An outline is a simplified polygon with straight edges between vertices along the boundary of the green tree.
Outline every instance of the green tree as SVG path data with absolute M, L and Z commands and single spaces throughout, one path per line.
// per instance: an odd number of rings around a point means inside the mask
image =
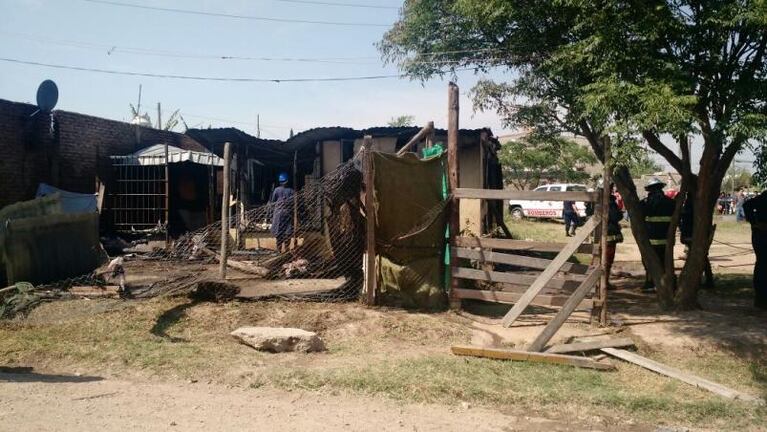
M 597 160 L 589 149 L 570 139 L 560 137 L 550 138 L 526 137 L 522 139 L 502 143 L 498 156 L 503 168 L 504 179 L 509 184 L 520 190 L 527 190 L 537 187 L 543 179 L 551 179 L 564 182 L 585 182 L 590 178 L 589 173 L 584 170 L 585 166 L 596 164 Z
M 749 188 L 754 185 L 754 180 L 752 174 L 747 169 L 733 166 L 728 170 L 727 174 L 724 178 L 722 187 L 723 191 L 732 193 L 738 189 Z
M 506 81 L 481 80 L 472 91 L 476 108 L 496 110 L 510 127 L 531 127 L 537 134 L 555 136 L 567 131 L 585 137 L 598 159 L 603 160 L 609 147 L 614 180 L 632 214 L 632 230 L 658 291 L 659 300 L 664 307 L 696 308 L 704 261 L 709 247 L 713 210 L 724 177 L 736 154 L 750 143 L 764 143 L 767 133 L 767 67 L 764 56 L 767 45 L 767 3 L 763 0 L 649 0 L 641 1 L 591 0 L 406 0 L 399 19 L 378 44 L 385 61 L 393 62 L 417 79 L 427 79 L 469 66 L 481 71 L 500 66 L 510 72 Z M 691 251 L 677 280 L 674 275 L 673 253 L 662 263 L 649 244 L 630 163 L 640 147 L 640 139 L 682 175 L 682 189 L 668 236 L 667 252 L 671 251 L 683 198 L 690 194 L 696 215 Z M 698 135 L 704 143 L 698 176 L 692 173 L 688 142 L 690 135 Z
M 413 126 L 415 118 L 413 115 L 403 115 L 391 118 L 387 125 L 391 127 L 402 127 Z

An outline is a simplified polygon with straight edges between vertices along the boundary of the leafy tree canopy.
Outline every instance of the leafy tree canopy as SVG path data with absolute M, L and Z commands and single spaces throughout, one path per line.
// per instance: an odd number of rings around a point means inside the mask
M 386 124 L 391 127 L 402 127 L 413 126 L 414 124 L 415 117 L 411 115 L 401 115 L 401 116 L 391 118 L 391 120 Z
M 536 188 L 543 180 L 567 182 L 584 182 L 589 180 L 590 174 L 585 169 L 588 165 L 594 165 L 597 161 L 590 149 L 570 139 L 559 137 L 553 139 L 531 136 L 521 139 L 502 143 L 498 156 L 504 171 L 504 178 L 506 182 L 521 190 Z
M 767 142 L 767 0 L 405 0 L 399 19 L 378 44 L 385 61 L 394 63 L 416 79 L 428 79 L 468 67 L 481 71 L 508 70 L 508 78 L 500 82 L 483 78 L 472 90 L 475 108 L 495 110 L 511 128 L 529 127 L 539 136 L 556 137 L 567 131 L 586 137 L 598 159 L 603 160 L 609 145 L 614 179 L 632 215 L 631 227 L 664 306 L 696 307 L 696 295 L 710 240 L 713 209 L 724 178 L 736 154 L 749 145 L 762 146 Z M 631 170 L 641 150 L 640 139 L 682 175 L 682 190 L 675 214 L 680 215 L 682 198 L 690 192 L 696 217 L 689 256 L 676 283 L 671 252 L 663 263 L 650 246 Z M 700 136 L 703 146 L 698 174 L 692 174 L 688 142 L 692 134 Z M 670 228 L 667 249 L 673 248 L 674 236 Z
M 662 133 L 677 138 L 690 133 L 701 133 L 726 165 L 750 138 L 755 143 L 764 142 L 767 131 L 767 70 L 764 59 L 767 36 L 767 3 L 763 0 L 634 1 L 584 0 L 406 0 L 400 19 L 378 45 L 385 59 L 422 80 L 468 66 L 484 70 L 501 65 L 512 72 L 507 82 L 481 81 L 473 90 L 476 108 L 497 110 L 509 127 L 532 126 L 540 133 L 612 134 L 615 147 L 641 136 L 679 171 L 683 170 L 682 159 L 661 142 Z

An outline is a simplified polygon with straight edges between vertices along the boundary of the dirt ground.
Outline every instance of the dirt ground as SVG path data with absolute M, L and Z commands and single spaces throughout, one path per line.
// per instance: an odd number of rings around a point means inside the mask
M 105 379 L 89 376 L 44 375 L 31 373 L 15 374 L 0 374 L 0 430 L 15 431 L 125 431 L 132 430 L 155 431 L 163 430 L 192 431 L 278 430 L 283 431 L 442 431 L 606 431 L 609 426 L 593 421 L 564 422 L 533 416 L 516 416 L 464 404 L 444 405 L 399 403 L 381 398 L 267 390 L 257 392 L 224 386 L 198 383 L 152 383 Z M 622 430 L 639 432 L 652 429 L 635 425 L 627 425 Z
M 731 401 L 618 360 L 610 360 L 618 369 L 612 373 L 549 365 L 456 357 L 448 350 L 454 343 L 517 348 L 533 340 L 554 312 L 532 307 L 508 330 L 499 321 L 510 306 L 467 301 L 460 312 L 428 313 L 387 308 L 369 308 L 357 303 L 310 303 L 278 301 L 201 302 L 182 297 L 137 300 L 85 299 L 45 303 L 24 316 L 0 324 L 0 431 L 33 430 L 304 430 L 511 431 L 608 430 L 648 431 L 767 430 L 767 408 Z M 589 325 L 587 312 L 575 313 L 550 343 L 565 342 L 576 336 L 613 334 L 633 338 L 640 354 L 746 393 L 767 398 L 767 313 L 753 309 L 748 260 L 753 258 L 743 250 L 747 240 L 737 227 L 728 227 L 712 251 L 718 289 L 700 293 L 701 310 L 689 312 L 661 312 L 653 297 L 638 292 L 644 275 L 630 238 L 618 248 L 615 284 L 619 289 L 609 294 L 610 325 L 604 329 Z M 319 333 L 329 350 L 319 354 L 270 354 L 257 352 L 231 338 L 228 332 L 246 325 L 298 327 Z M 150 283 L 181 277 L 159 263 L 157 268 L 148 265 Z M 199 275 L 215 272 L 203 265 Z

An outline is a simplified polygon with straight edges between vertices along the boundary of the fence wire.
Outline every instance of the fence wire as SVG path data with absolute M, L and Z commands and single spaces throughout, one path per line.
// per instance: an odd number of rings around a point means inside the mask
M 243 286 L 253 283 L 263 290 L 263 295 L 256 294 L 255 298 L 330 302 L 359 299 L 363 283 L 362 263 L 365 246 L 365 218 L 362 202 L 363 178 L 359 154 L 320 179 L 307 179 L 303 188 L 288 199 L 234 212 L 224 222 L 230 234 L 228 243 L 229 261 L 227 283 Z M 122 296 L 141 298 L 179 294 L 221 283 L 217 269 L 220 261 L 222 223 L 219 221 L 174 239 L 169 248 L 157 248 L 149 252 L 127 254 L 121 257 L 110 257 L 111 262 L 89 274 L 34 286 L 21 284 L 0 294 L 0 303 L 5 305 L 0 314 L 8 316 L 46 300 L 71 297 L 73 287 L 91 287 L 124 286 L 126 274 L 148 272 L 161 276 L 156 282 L 119 290 Z M 281 231 L 289 245 L 278 252 L 274 230 L 275 214 L 288 214 L 289 228 Z M 337 281 L 336 285 L 321 282 L 316 280 Z

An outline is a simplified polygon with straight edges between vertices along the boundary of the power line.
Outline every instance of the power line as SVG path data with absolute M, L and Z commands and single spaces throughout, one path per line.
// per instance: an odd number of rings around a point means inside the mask
M 307 4 L 316 5 L 331 6 L 348 7 L 361 8 L 384 9 L 392 9 L 396 10 L 400 8 L 396 6 L 373 5 L 354 3 L 325 2 L 323 1 L 297 0 L 272 0 L 275 1 L 288 3 Z
M 267 17 L 211 12 L 196 10 L 172 8 L 143 5 L 106 0 L 83 0 L 83 1 L 92 3 L 122 7 L 167 12 L 195 15 L 210 16 L 224 18 L 289 23 L 295 23 L 325 25 L 345 26 L 366 27 L 390 27 L 390 24 L 367 23 L 361 22 L 343 22 L 329 21 L 309 20 L 282 18 Z
M 138 76 L 156 78 L 205 81 L 244 82 L 279 83 L 288 82 L 329 82 L 352 81 L 364 81 L 395 78 L 401 78 L 409 76 L 409 74 L 396 74 L 364 76 L 342 77 L 297 78 L 251 78 L 243 77 L 239 78 L 225 77 L 212 77 L 168 74 L 164 74 L 124 71 L 53 64 L 0 57 L 0 61 L 11 63 L 46 67 L 60 69 L 100 73 L 117 75 Z M 474 70 L 474 68 L 461 68 L 454 71 Z
M 69 46 L 86 49 L 103 50 L 109 55 L 113 55 L 121 53 L 136 55 L 178 58 L 221 60 L 296 62 L 341 64 L 379 64 L 380 60 L 373 56 L 349 57 L 276 57 L 240 56 L 216 54 L 195 53 L 135 47 L 128 47 L 119 45 L 46 38 L 36 35 L 0 31 L 1 34 L 42 43 L 63 46 Z M 430 53 L 423 53 L 418 55 L 434 57 L 440 55 L 475 53 L 479 54 L 486 53 L 503 53 L 501 49 L 477 49 L 471 50 L 438 51 Z M 464 61 L 485 61 L 498 60 L 494 58 L 473 58 L 471 59 L 441 60 L 427 60 L 413 61 L 412 64 L 443 64 L 458 63 Z M 357 61 L 359 60 L 371 60 L 369 61 Z

